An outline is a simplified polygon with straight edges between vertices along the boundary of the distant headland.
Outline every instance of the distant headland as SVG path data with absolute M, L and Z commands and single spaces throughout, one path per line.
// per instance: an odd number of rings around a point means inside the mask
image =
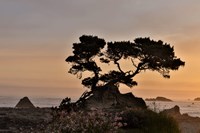
M 165 102 L 169 101 L 167 102 L 172 102 L 172 100 L 167 98 L 158 96 L 159 97 L 153 98 L 146 98 L 145 101 L 167 101 Z
M 198 97 L 193 100 L 195 101 L 200 101 L 200 97 Z

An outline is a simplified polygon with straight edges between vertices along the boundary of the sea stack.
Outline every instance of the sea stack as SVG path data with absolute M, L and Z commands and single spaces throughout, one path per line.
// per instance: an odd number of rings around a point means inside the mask
M 15 107 L 16 108 L 35 108 L 35 107 L 29 99 L 28 97 L 25 97 L 21 99 L 20 100 Z

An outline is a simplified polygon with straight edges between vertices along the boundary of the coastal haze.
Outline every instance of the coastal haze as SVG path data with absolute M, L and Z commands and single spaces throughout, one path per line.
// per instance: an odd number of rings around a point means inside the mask
M 186 63 L 185 67 L 182 67 L 177 71 L 170 73 L 171 79 L 164 79 L 159 73 L 148 71 L 138 74 L 135 78 L 139 85 L 130 89 L 124 86 L 120 86 L 121 92 L 131 92 L 138 97 L 149 98 L 159 96 L 163 96 L 175 100 L 184 100 L 193 99 L 200 96 L 200 65 L 199 61 L 200 53 L 200 24 L 200 1 L 196 0 L 179 0 L 175 1 L 171 0 L 166 1 L 162 0 L 147 1 L 133 0 L 134 1 L 126 0 L 122 1 L 118 0 L 108 0 L 97 1 L 87 0 L 81 1 L 51 0 L 36 1 L 34 0 L 9 0 L 11 1 L 3 0 L 0 3 L 0 16 L 1 20 L 0 25 L 0 96 L 22 97 L 26 96 L 40 98 L 63 98 L 67 96 L 76 99 L 87 89 L 81 85 L 81 81 L 75 76 L 67 73 L 71 65 L 64 61 L 68 56 L 72 54 L 72 44 L 79 41 L 79 37 L 84 34 L 91 35 L 95 35 L 108 41 L 119 41 L 128 40 L 132 41 L 137 37 L 150 37 L 155 40 L 161 40 L 174 46 L 176 56 L 181 58 Z M 126 63 L 122 66 L 126 67 Z

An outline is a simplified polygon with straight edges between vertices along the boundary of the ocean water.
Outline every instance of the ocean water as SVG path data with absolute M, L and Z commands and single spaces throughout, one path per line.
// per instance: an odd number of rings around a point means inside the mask
M 200 100 L 199 102 L 195 101 L 177 101 L 169 102 L 155 101 L 157 102 L 150 101 L 146 101 L 147 106 L 152 110 L 158 112 L 159 112 L 165 109 L 169 109 L 177 105 L 181 108 L 180 109 L 181 114 L 187 113 L 188 115 L 196 117 L 200 117 Z M 61 98 L 29 98 L 33 104 L 37 107 L 52 107 L 59 106 L 59 105 L 62 100 Z M 19 102 L 20 98 L 14 97 L 10 97 L 0 96 L 0 107 L 15 107 L 15 105 Z
M 29 96 L 30 101 L 37 107 L 52 107 L 59 106 L 60 102 L 61 104 L 62 99 L 60 98 L 30 98 Z M 21 98 L 14 97 L 10 97 L 0 96 L 0 107 L 15 107 L 17 103 L 18 103 Z

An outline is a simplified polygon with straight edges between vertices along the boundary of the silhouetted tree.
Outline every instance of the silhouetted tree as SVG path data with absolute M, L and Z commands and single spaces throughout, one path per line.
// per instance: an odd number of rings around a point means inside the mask
M 170 46 L 170 44 L 164 43 L 161 40 L 157 41 L 152 40 L 149 38 L 136 38 L 133 43 L 129 41 L 113 42 L 108 42 L 106 43 L 104 39 L 99 38 L 96 36 L 92 36 L 84 35 L 79 38 L 80 42 L 73 44 L 73 55 L 69 56 L 65 61 L 68 62 L 72 65 L 69 71 L 69 73 L 76 75 L 81 79 L 83 72 L 87 71 L 93 73 L 88 77 L 84 77 L 82 80 L 82 84 L 93 91 L 100 86 L 104 86 L 108 84 L 117 86 L 121 83 L 126 85 L 132 87 L 138 83 L 132 79 L 138 74 L 143 71 L 149 70 L 158 72 L 165 78 L 170 78 L 170 70 L 178 70 L 180 66 L 184 66 L 185 62 L 181 61 L 181 59 L 176 57 L 174 51 L 174 47 Z M 111 64 L 115 65 L 117 69 L 110 69 L 107 73 L 103 73 L 101 67 L 97 66 L 102 63 Z M 133 68 L 127 71 L 123 70 L 120 63 L 123 60 L 129 61 L 132 65 Z

